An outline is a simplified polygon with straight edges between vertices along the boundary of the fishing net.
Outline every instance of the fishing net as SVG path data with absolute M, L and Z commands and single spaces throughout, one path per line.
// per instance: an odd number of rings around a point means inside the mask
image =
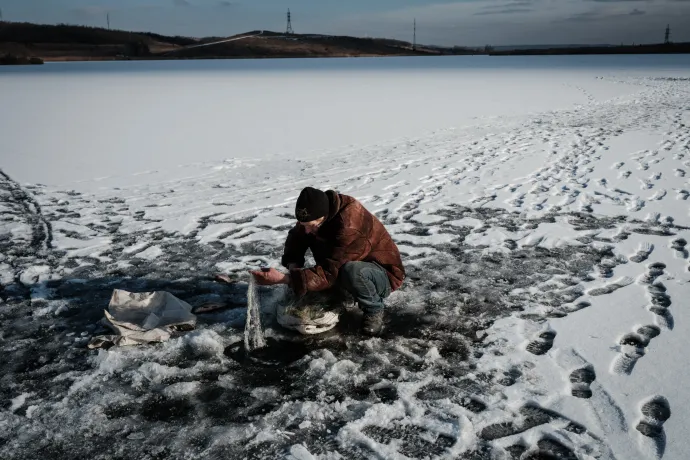
M 298 298 L 288 286 L 280 286 L 269 299 L 269 304 L 275 304 L 276 319 L 279 325 L 285 328 L 293 330 L 305 335 L 319 334 L 333 329 L 339 321 L 339 312 L 348 305 L 354 305 L 352 298 L 346 293 L 337 289 L 333 289 L 321 292 L 311 292 Z M 261 320 L 261 300 L 255 279 L 252 275 L 249 280 L 247 298 L 247 312 L 244 335 L 244 343 L 245 351 L 249 353 L 253 351 L 266 346 Z
M 310 335 L 322 333 L 332 329 L 336 326 L 339 320 L 339 314 L 338 310 L 346 305 L 348 300 L 343 293 L 331 291 L 319 292 L 310 292 L 298 299 L 288 288 L 282 301 L 278 305 L 276 311 L 278 323 L 283 327 L 294 330 L 306 335 Z

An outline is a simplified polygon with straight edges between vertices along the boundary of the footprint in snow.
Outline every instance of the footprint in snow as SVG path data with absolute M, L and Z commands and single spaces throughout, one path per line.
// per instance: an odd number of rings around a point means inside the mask
M 581 202 L 579 208 L 580 211 L 586 213 L 592 213 L 593 211 L 593 207 L 592 209 L 591 203 Z
M 515 207 L 520 207 L 522 206 L 524 202 L 523 197 L 524 199 L 524 195 L 520 195 L 522 196 L 518 196 L 512 199 L 507 201 L 507 203 Z
M 434 433 L 423 428 L 412 425 L 385 427 L 370 425 L 363 428 L 361 433 L 378 443 L 385 445 L 390 444 L 392 440 L 396 448 L 400 453 L 408 457 L 415 458 L 419 458 L 431 454 L 431 456 L 439 456 L 443 454 L 445 450 L 455 444 L 456 440 L 447 435 Z
M 522 433 L 533 428 L 558 420 L 560 422 L 568 422 L 564 429 L 572 433 L 581 434 L 586 433 L 586 428 L 575 422 L 570 420 L 558 413 L 538 406 L 534 404 L 529 404 L 519 409 L 520 417 L 517 419 L 489 425 L 482 429 L 478 434 L 480 438 L 486 441 L 491 441 Z M 578 458 L 576 457 L 538 457 L 541 458 Z
M 598 288 L 593 288 L 586 293 L 591 296 L 597 296 L 610 294 L 619 289 L 629 285 L 633 283 L 633 279 L 629 277 L 622 277 L 614 282 L 603 286 Z
M 651 201 L 657 201 L 661 200 L 667 195 L 667 191 L 664 189 L 660 189 L 651 197 L 648 199 Z
M 661 262 L 655 262 L 647 266 L 647 272 L 642 275 L 639 280 L 641 284 L 647 284 L 651 285 L 660 276 L 664 274 L 665 264 Z
M 536 339 L 532 341 L 527 345 L 526 350 L 535 355 L 542 355 L 546 353 L 553 347 L 553 343 L 557 332 L 550 330 L 542 332 L 538 335 Z
M 667 290 L 663 283 L 656 283 L 648 286 L 648 291 L 653 305 L 663 308 L 668 308 L 672 304 L 670 297 L 666 292 Z
M 674 323 L 672 315 L 668 309 L 672 303 L 670 296 L 666 294 L 667 288 L 661 283 L 650 284 L 648 290 L 652 304 L 649 308 L 650 311 L 656 315 L 656 322 L 661 326 L 668 329 L 673 329 Z M 660 270 L 662 274 L 664 270 Z
M 657 224 L 659 223 L 661 216 L 661 214 L 657 212 L 652 212 L 645 217 L 645 222 L 652 225 Z
M 636 253 L 628 258 L 630 261 L 636 263 L 640 263 L 648 259 L 649 256 L 652 252 L 654 248 L 654 245 L 648 242 L 642 242 L 639 246 Z
M 619 188 L 614 188 L 613 191 L 619 194 L 623 195 L 632 196 L 633 194 L 624 190 L 623 190 Z
M 573 313 L 591 306 L 591 303 L 583 300 L 571 305 L 565 307 L 564 310 L 567 314 Z
M 658 336 L 661 332 L 659 328 L 655 326 L 642 326 L 636 332 L 627 334 L 621 338 L 619 343 L 620 347 L 620 354 L 613 360 L 612 369 L 616 374 L 621 374 L 630 375 L 635 365 L 639 359 L 645 355 L 647 347 L 652 339 Z
M 690 191 L 682 189 L 677 191 L 678 194 L 676 198 L 679 200 L 688 200 L 688 197 L 690 197 Z
M 592 397 L 592 392 L 590 387 L 591 383 L 595 381 L 596 377 L 594 369 L 590 364 L 588 366 L 574 370 L 569 376 L 569 379 L 572 385 L 571 390 L 572 395 L 579 398 L 587 399 Z
M 510 250 L 512 250 L 516 249 L 518 245 L 517 244 L 515 240 L 510 239 L 506 239 L 504 242 L 504 247 L 505 247 Z
M 616 265 L 616 261 L 604 259 L 597 267 L 599 274 L 600 278 L 611 278 L 613 275 L 613 270 Z
M 630 177 L 631 173 L 631 171 L 627 170 L 628 171 L 624 171 L 619 174 L 619 178 L 624 178 L 626 179 Z
M 615 163 L 612 167 L 612 169 L 619 169 L 626 163 L 622 162 L 617 162 L 619 163 Z
M 676 251 L 676 256 L 684 259 L 688 258 L 688 250 L 686 250 L 687 241 L 683 238 L 674 239 L 671 243 L 671 248 Z
M 548 459 L 577 460 L 577 455 L 568 447 L 552 437 L 543 437 L 538 441 L 536 446 L 530 446 L 522 443 L 518 443 L 504 449 L 510 454 L 510 458 L 514 460 L 524 459 L 525 460 Z
M 474 413 L 479 413 L 484 411 L 488 406 L 475 396 L 458 396 L 458 387 L 445 386 L 431 385 L 420 389 L 415 396 L 421 400 L 428 401 L 447 399 L 457 402 L 466 409 Z
M 625 227 L 621 227 L 617 233 L 612 239 L 615 241 L 622 241 L 627 240 L 631 233 L 628 228 Z
M 684 170 L 680 169 L 675 169 L 675 175 L 678 177 L 685 177 L 686 173 Z
M 635 198 L 625 200 L 628 204 L 627 209 L 631 212 L 636 212 L 641 210 L 645 205 L 645 201 L 638 197 L 633 197 Z
M 546 204 L 547 199 L 545 199 L 540 202 L 533 203 L 532 205 L 532 209 L 536 211 L 539 211 L 543 209 L 544 207 L 545 202 Z
M 653 183 L 647 180 L 640 179 L 641 184 L 641 188 L 644 190 L 653 188 Z
M 654 396 L 641 405 L 640 411 L 642 415 L 641 419 L 635 428 L 644 438 L 639 439 L 642 445 L 651 442 L 650 448 L 659 459 L 663 456 L 666 445 L 666 437 L 663 425 L 671 416 L 671 411 L 669 402 L 664 396 Z

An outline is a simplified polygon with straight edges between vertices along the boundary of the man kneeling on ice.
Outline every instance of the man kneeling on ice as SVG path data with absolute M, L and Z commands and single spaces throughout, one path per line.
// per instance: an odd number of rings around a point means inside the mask
M 350 293 L 364 314 L 362 330 L 366 335 L 379 335 L 383 326 L 384 299 L 401 286 L 405 277 L 405 273 L 398 248 L 381 222 L 356 199 L 330 190 L 326 192 L 306 186 L 301 192 L 297 200 L 295 212 L 298 223 L 288 232 L 281 264 L 289 270 L 289 275 L 274 269 L 252 272 L 258 284 L 267 285 L 288 284 L 299 298 L 309 292 L 324 291 L 331 288 L 342 288 Z M 310 248 L 317 266 L 304 268 L 306 249 Z

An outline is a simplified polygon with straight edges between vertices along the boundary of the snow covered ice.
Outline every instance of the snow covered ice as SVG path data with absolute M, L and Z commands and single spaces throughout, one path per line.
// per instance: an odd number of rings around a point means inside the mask
M 54 135 L 70 128 L 54 115 L 75 83 L 68 76 L 69 65 L 47 66 L 48 73 L 0 73 L 0 103 L 16 102 L 21 87 L 47 104 L 42 134 L 25 139 L 27 114 L 0 114 L 0 458 L 690 459 L 687 439 L 690 393 L 685 362 L 690 334 L 686 299 L 690 296 L 690 65 L 676 56 L 475 61 L 477 69 L 452 58 L 426 73 L 416 60 L 387 69 L 375 59 L 354 69 L 295 69 L 296 63 L 273 64 L 307 103 L 305 111 L 328 106 L 310 120 L 339 126 L 337 138 L 290 133 L 284 150 L 277 141 L 288 125 L 270 113 L 260 126 L 234 144 L 226 130 L 217 138 L 225 108 L 203 116 L 218 122 L 206 132 L 203 121 L 188 114 L 204 112 L 213 87 L 221 93 L 233 79 L 267 88 L 279 81 L 275 68 L 251 79 L 248 71 L 223 72 L 222 63 L 197 75 L 125 72 L 116 77 L 100 72 L 78 72 L 84 87 L 95 88 L 116 80 L 110 102 L 138 107 L 146 86 L 129 94 L 123 88 L 145 80 L 188 101 L 184 133 L 177 132 L 169 117 L 179 116 L 179 101 L 157 99 L 160 123 L 146 139 L 124 112 L 105 137 L 73 138 Z M 387 302 L 386 330 L 379 339 L 357 334 L 359 312 L 349 309 L 333 332 L 307 338 L 275 325 L 276 288 L 258 287 L 266 346 L 255 351 L 255 360 L 244 354 L 248 270 L 278 264 L 299 189 L 306 185 L 333 188 L 361 199 L 385 223 L 405 257 L 406 285 Z M 197 316 L 197 330 L 177 333 L 165 344 L 88 350 L 113 289 L 168 292 L 193 305 L 224 301 L 231 308 Z M 354 102 L 364 103 L 374 90 L 363 91 L 362 100 L 348 100 L 356 93 L 350 86 L 356 77 L 383 86 L 383 80 L 408 75 L 374 102 L 391 106 L 369 114 Z M 426 81 L 423 98 L 414 100 L 417 120 L 428 120 L 416 127 L 397 104 Z M 248 130 L 258 122 L 245 100 L 227 130 Z M 80 97 L 68 110 L 97 121 L 95 102 Z M 212 274 L 223 271 L 239 280 L 230 286 L 213 282 Z M 146 114 L 130 109 L 132 116 L 153 117 L 149 98 L 140 104 Z M 346 88 L 326 104 L 316 99 L 333 92 L 333 84 Z M 528 87 L 532 105 L 511 94 Z M 343 119 L 362 116 L 348 130 Z M 473 99 L 463 82 L 478 86 Z M 496 94 L 486 109 L 480 99 Z

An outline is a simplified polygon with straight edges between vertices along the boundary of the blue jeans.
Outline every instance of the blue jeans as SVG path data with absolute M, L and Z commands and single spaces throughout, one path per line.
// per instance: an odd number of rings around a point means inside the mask
M 391 291 L 390 283 L 387 275 L 385 269 L 375 263 L 367 262 L 348 262 L 340 268 L 339 274 L 338 283 L 352 295 L 357 303 L 360 309 L 369 314 L 377 313 L 383 311 L 384 305 L 383 300 L 390 295 Z

